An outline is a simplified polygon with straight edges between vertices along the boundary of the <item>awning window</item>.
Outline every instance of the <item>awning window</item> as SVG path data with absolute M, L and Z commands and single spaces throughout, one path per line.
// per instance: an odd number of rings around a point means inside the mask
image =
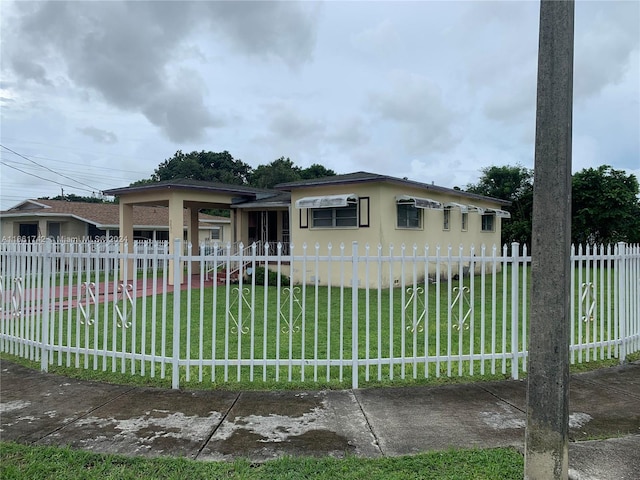
M 305 197 L 298 199 L 295 203 L 295 208 L 330 208 L 345 207 L 351 204 L 355 204 L 358 200 L 358 196 L 352 193 L 350 194 L 331 195 L 310 197 Z
M 466 205 L 461 204 L 453 202 L 449 202 L 444 205 L 445 208 L 459 208 L 462 213 L 468 213 L 469 209 L 470 208 Z
M 396 204 L 409 204 L 414 206 L 417 208 L 442 210 L 444 205 L 440 202 L 432 199 L 405 195 L 396 196 Z

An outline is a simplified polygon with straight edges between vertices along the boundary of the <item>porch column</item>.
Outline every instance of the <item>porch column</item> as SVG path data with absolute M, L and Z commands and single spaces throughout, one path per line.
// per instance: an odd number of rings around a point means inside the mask
M 134 249 L 133 220 L 133 205 L 126 203 L 121 199 L 119 206 L 119 233 L 121 252 L 126 240 L 128 247 L 128 251 L 122 253 L 132 253 Z M 127 273 L 127 279 L 133 278 L 134 274 L 134 264 L 133 260 L 128 260 L 126 267 L 124 261 L 120 261 L 120 280 L 124 280 L 125 266 Z
M 47 220 L 45 219 L 40 219 L 38 222 L 38 228 L 36 236 L 42 238 L 46 237 L 48 232 L 47 231 Z
M 239 212 L 235 209 L 230 209 L 231 229 L 231 237 L 229 241 L 233 244 L 239 241 L 238 239 L 240 227 L 238 223 L 240 217 L 237 213 Z
M 170 197 L 169 202 L 169 253 L 174 254 L 174 245 L 175 239 L 179 239 L 181 241 L 180 245 L 184 245 L 183 236 L 184 229 L 183 200 L 179 198 Z M 168 283 L 172 285 L 173 283 L 174 268 L 180 268 L 180 281 L 182 284 L 183 278 L 182 265 L 173 265 L 173 261 L 171 259 L 169 262 Z
M 187 239 L 192 245 L 192 255 L 199 255 L 199 220 L 198 222 L 199 213 L 198 208 L 190 208 L 189 222 L 187 228 Z M 194 262 L 193 267 L 194 271 L 198 272 L 200 267 L 199 262 Z

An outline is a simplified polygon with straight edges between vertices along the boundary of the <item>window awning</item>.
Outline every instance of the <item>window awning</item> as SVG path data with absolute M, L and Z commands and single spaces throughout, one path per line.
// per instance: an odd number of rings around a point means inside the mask
M 444 205 L 445 208 L 459 208 L 462 213 L 468 213 L 469 209 L 470 208 L 466 205 L 461 204 L 453 202 L 449 202 Z
M 397 204 L 412 204 L 417 208 L 442 210 L 444 205 L 440 202 L 432 199 L 405 195 L 395 196 Z
M 480 215 L 489 214 L 493 214 L 499 218 L 511 218 L 510 212 L 503 210 L 483 207 L 479 207 L 474 205 L 469 205 L 468 207 L 470 211 L 477 211 Z
M 490 213 L 494 213 L 498 218 L 511 218 L 511 216 L 510 212 L 504 210 L 498 209 L 492 209 L 488 208 L 487 207 L 486 212 Z
M 480 207 L 473 205 L 468 205 L 468 210 L 477 212 L 482 215 L 483 214 L 484 214 L 486 209 L 482 207 Z
M 358 196 L 352 193 L 347 194 L 332 195 L 309 197 L 305 197 L 298 199 L 295 203 L 295 208 L 327 208 L 344 207 L 350 204 L 358 203 Z

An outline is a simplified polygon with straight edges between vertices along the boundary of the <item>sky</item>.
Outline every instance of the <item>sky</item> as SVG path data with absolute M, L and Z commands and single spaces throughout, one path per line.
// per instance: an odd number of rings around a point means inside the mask
M 179 151 L 224 151 L 256 168 L 284 156 L 302 168 L 318 163 L 339 173 L 366 171 L 451 187 L 477 183 L 483 167 L 507 165 L 533 168 L 534 152 L 539 2 L 521 1 L 218 2 L 120 2 L 116 1 L 44 2 L 3 0 L 0 5 L 0 209 L 7 209 L 28 198 L 65 194 L 92 195 L 150 177 L 159 164 Z M 640 177 L 640 1 L 575 1 L 573 140 L 573 172 L 606 164 Z

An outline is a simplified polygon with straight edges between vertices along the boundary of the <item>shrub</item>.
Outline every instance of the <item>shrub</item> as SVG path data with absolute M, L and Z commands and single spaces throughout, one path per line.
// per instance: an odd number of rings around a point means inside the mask
M 267 269 L 264 267 L 255 267 L 255 285 L 264 285 L 265 277 L 265 271 L 268 272 L 268 286 L 278 286 L 278 273 Z M 288 276 L 280 274 L 280 286 L 287 286 L 290 284 L 290 280 Z

